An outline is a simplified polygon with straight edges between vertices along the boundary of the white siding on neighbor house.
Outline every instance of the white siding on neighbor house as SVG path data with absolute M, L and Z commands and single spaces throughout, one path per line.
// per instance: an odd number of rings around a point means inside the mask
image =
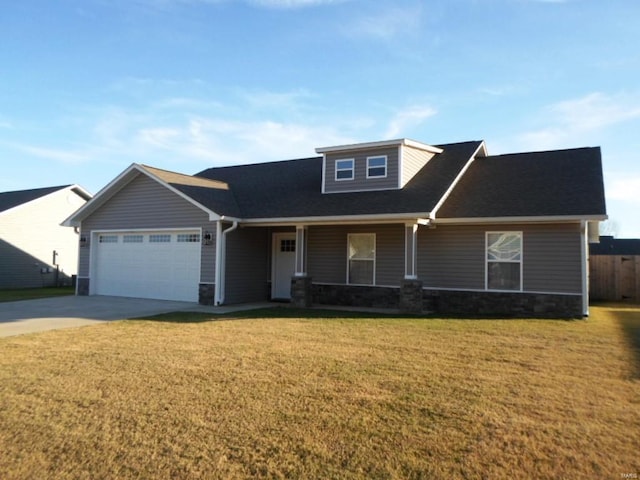
M 0 242 L 1 246 L 0 287 L 4 288 L 19 287 L 36 287 L 53 285 L 54 273 L 41 274 L 41 268 L 50 268 L 55 271 L 53 260 L 53 250 L 58 253 L 56 262 L 61 273 L 68 277 L 77 273 L 78 265 L 78 237 L 73 228 L 60 226 L 62 222 L 85 203 L 84 199 L 69 189 L 62 189 L 4 212 L 0 213 Z
M 401 163 L 401 187 L 403 187 L 415 176 L 417 172 L 423 168 L 426 164 L 435 155 L 436 154 L 405 145 L 402 146 L 401 155 L 402 160 Z
M 324 193 L 331 193 L 353 191 L 396 189 L 398 188 L 399 162 L 399 147 L 394 146 L 333 153 L 326 154 L 325 162 L 324 183 Z M 367 178 L 367 157 L 374 156 L 387 156 L 387 175 L 383 178 Z M 354 180 L 335 181 L 335 162 L 342 159 L 354 159 Z
M 211 283 L 215 282 L 215 243 L 216 223 L 210 221 L 207 213 L 149 177 L 140 174 L 91 215 L 83 221 L 81 233 L 91 240 L 91 232 L 95 230 L 130 230 L 178 229 L 193 228 L 202 229 L 203 237 L 205 232 L 211 232 L 214 240 L 211 245 L 206 245 L 204 240 L 201 244 L 201 283 Z M 79 276 L 90 276 L 90 246 L 80 248 L 80 261 Z

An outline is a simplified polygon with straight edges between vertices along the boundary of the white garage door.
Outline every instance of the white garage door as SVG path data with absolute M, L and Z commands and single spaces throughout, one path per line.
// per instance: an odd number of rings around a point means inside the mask
M 99 234 L 95 240 L 92 280 L 94 294 L 187 301 L 198 301 L 198 288 L 200 276 L 200 233 L 196 231 L 152 231 L 148 232 L 110 233 Z

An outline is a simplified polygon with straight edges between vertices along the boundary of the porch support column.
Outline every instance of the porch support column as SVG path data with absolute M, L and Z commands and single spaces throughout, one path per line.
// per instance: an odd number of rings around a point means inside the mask
M 405 273 L 404 278 L 401 283 L 399 304 L 401 312 L 413 314 L 420 314 L 423 310 L 423 299 L 422 282 L 418 279 L 417 270 L 417 235 L 419 223 L 415 222 L 405 223 Z
M 405 224 L 405 273 L 404 278 L 408 280 L 414 280 L 418 278 L 417 273 L 417 235 L 419 224 L 411 222 Z
M 295 269 L 294 275 L 297 277 L 305 277 L 307 274 L 306 255 L 307 227 L 303 225 L 297 225 L 296 228 Z
M 308 231 L 306 226 L 297 224 L 296 229 L 295 268 L 294 275 L 291 282 L 291 301 L 294 306 L 300 308 L 307 308 L 311 307 L 312 301 L 312 291 L 311 278 L 307 276 L 307 235 Z

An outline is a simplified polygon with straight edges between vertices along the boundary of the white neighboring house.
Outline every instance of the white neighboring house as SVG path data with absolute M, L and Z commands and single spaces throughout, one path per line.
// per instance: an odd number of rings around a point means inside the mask
M 0 288 L 27 288 L 71 284 L 72 276 L 77 274 L 79 237 L 75 230 L 60 225 L 65 219 L 91 199 L 92 195 L 78 185 L 67 185 L 0 193 Z

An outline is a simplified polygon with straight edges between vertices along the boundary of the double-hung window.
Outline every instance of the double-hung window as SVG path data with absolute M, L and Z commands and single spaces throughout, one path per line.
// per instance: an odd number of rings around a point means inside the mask
M 354 180 L 354 159 L 343 159 L 335 161 L 335 181 Z
M 375 234 L 370 234 L 348 234 L 348 283 L 360 285 L 375 285 L 375 257 L 376 247 Z
M 486 232 L 486 288 L 489 290 L 509 290 L 522 291 L 522 232 Z
M 387 156 L 374 156 L 372 157 L 367 157 L 367 178 L 383 178 L 387 176 Z

